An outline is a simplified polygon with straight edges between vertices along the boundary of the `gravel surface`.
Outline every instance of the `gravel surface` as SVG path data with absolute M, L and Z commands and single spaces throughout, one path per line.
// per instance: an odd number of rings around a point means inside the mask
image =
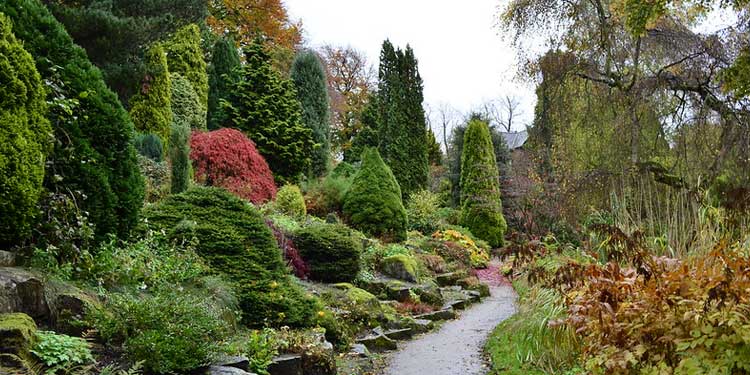
M 493 277 L 497 272 L 486 271 L 492 274 L 491 296 L 486 298 L 480 303 L 472 306 L 461 314 L 459 319 L 446 322 L 438 331 L 429 333 L 409 342 L 399 342 L 400 350 L 392 355 L 390 364 L 385 370 L 386 375 L 479 375 L 487 373 L 488 367 L 483 357 L 483 346 L 491 332 L 500 322 L 509 317 L 515 312 L 515 293 L 504 279 Z M 497 267 L 497 263 L 490 266 Z

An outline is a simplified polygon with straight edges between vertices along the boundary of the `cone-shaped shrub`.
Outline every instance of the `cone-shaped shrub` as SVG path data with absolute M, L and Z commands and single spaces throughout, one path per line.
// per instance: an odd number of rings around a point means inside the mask
M 208 91 L 208 83 L 207 66 L 203 56 L 203 52 L 201 48 L 201 39 L 199 26 L 192 24 L 179 29 L 172 38 L 164 45 L 167 52 L 167 59 L 170 72 L 178 73 L 184 77 L 191 83 L 199 98 L 203 110 L 207 109 Z
M 274 204 L 275 209 L 280 212 L 298 219 L 304 219 L 307 213 L 306 210 L 305 200 L 299 187 L 295 185 L 286 185 L 279 189 Z
M 188 123 L 175 121 L 172 126 L 169 147 L 169 158 L 171 166 L 171 193 L 176 194 L 186 191 L 189 187 L 190 173 L 190 140 L 191 130 Z
M 171 99 L 172 91 L 166 57 L 163 47 L 157 43 L 149 48 L 146 54 L 146 74 L 143 79 L 140 90 L 130 101 L 130 114 L 137 132 L 154 134 L 160 137 L 163 147 L 167 148 L 170 135 L 170 129 L 172 122 L 172 108 Z
M 400 188 L 391 170 L 384 162 L 377 150 L 373 148 L 367 148 L 363 153 L 361 166 L 344 198 L 344 214 L 355 228 L 369 235 L 381 237 L 388 240 L 401 241 L 406 239 L 406 228 L 407 222 L 405 209 L 402 202 Z
M 503 246 L 503 239 L 507 226 L 506 222 L 503 216 L 499 182 L 499 175 L 489 128 L 486 122 L 478 120 L 472 120 L 465 131 L 461 165 L 461 204 L 462 210 L 460 224 L 467 228 L 477 237 L 486 241 L 493 247 Z
M 210 132 L 196 132 L 191 136 L 190 149 L 190 157 L 194 169 L 196 181 L 211 186 L 223 187 L 238 196 L 257 204 L 263 203 L 273 199 L 276 195 L 276 188 L 272 174 L 267 163 L 255 147 L 254 143 L 241 132 L 234 129 L 225 128 Z
M 78 192 L 87 198 L 77 201 L 78 209 L 89 214 L 89 221 L 94 224 L 98 239 L 104 239 L 108 233 L 126 234 L 137 221 L 138 214 L 143 204 L 144 182 L 139 170 L 133 143 L 133 125 L 115 94 L 105 85 L 100 72 L 89 61 L 83 49 L 75 45 L 63 27 L 38 0 L 2 0 L 0 4 L 0 11 L 10 18 L 14 26 L 13 31 L 17 38 L 23 42 L 24 47 L 36 60 L 36 67 L 43 79 L 52 82 L 46 100 L 53 103 L 48 116 L 54 131 L 56 145 L 47 160 L 44 186 L 49 191 L 67 195 L 71 192 Z
M 202 105 L 199 98 L 192 85 L 188 80 L 181 75 L 176 73 L 170 73 L 170 80 L 172 92 L 171 95 L 171 103 L 174 122 L 181 123 L 187 123 L 191 129 L 206 131 L 206 110 Z
M 330 143 L 329 138 L 330 126 L 328 85 L 325 71 L 319 58 L 314 52 L 305 50 L 298 53 L 292 65 L 290 77 L 295 86 L 298 99 L 302 106 L 302 122 L 312 131 L 313 139 L 317 146 L 313 152 L 310 177 L 322 177 L 328 170 L 330 155 Z
M 229 282 L 233 284 L 243 315 L 243 321 L 250 326 L 275 325 L 306 326 L 312 323 L 315 302 L 305 296 L 301 289 L 293 284 L 275 239 L 259 211 L 246 202 L 219 188 L 198 187 L 181 194 L 171 195 L 163 201 L 144 210 L 147 229 L 164 230 L 172 239 L 183 240 L 198 239 L 196 251 L 218 272 L 225 274 Z
M 0 248 L 14 245 L 28 235 L 35 216 L 35 207 L 40 196 L 44 174 L 44 165 L 50 144 L 52 131 L 48 120 L 44 117 L 47 112 L 44 87 L 32 57 L 12 34 L 11 21 L 0 13 L 0 213 Z

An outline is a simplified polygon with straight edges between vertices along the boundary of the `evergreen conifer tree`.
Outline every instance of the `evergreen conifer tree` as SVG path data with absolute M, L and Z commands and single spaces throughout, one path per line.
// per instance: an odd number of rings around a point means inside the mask
M 170 82 L 172 90 L 171 99 L 173 117 L 175 122 L 183 122 L 189 125 L 190 129 L 205 131 L 207 127 L 206 124 L 206 111 L 200 102 L 200 100 L 191 83 L 181 75 L 176 73 L 170 73 Z
M 345 196 L 343 210 L 345 215 L 353 226 L 366 234 L 381 237 L 388 240 L 399 241 L 405 240 L 407 224 L 406 213 L 402 200 L 402 193 L 398 183 L 390 169 L 384 162 L 376 148 L 365 148 L 362 157 L 362 164 Z
M 190 146 L 189 146 L 191 131 L 189 123 L 177 120 L 172 125 L 171 130 L 169 148 L 169 156 L 171 167 L 171 193 L 178 194 L 187 190 L 189 186 L 190 174 Z
M 143 79 L 140 92 L 131 99 L 130 115 L 137 132 L 155 134 L 159 136 L 165 150 L 168 146 L 173 115 L 171 101 L 172 91 L 166 56 L 163 47 L 157 43 L 148 49 L 146 59 L 146 74 Z
M 426 187 L 429 173 L 426 122 L 423 106 L 423 83 L 418 70 L 417 62 L 412 49 L 408 45 L 405 51 L 396 48 L 386 39 L 381 50 L 378 91 L 380 108 L 379 115 L 379 144 L 381 153 L 402 187 L 402 192 L 407 195 Z
M 312 156 L 310 177 L 319 177 L 325 174 L 328 168 L 330 155 L 330 142 L 329 137 L 330 125 L 328 85 L 325 71 L 318 56 L 313 51 L 301 51 L 297 55 L 292 65 L 290 76 L 295 86 L 297 93 L 297 97 L 302 106 L 302 121 L 312 132 L 313 140 L 317 145 Z
M 227 114 L 226 126 L 239 129 L 255 142 L 258 150 L 268 163 L 278 182 L 295 182 L 309 167 L 314 144 L 311 130 L 302 124 L 300 104 L 297 100 L 295 89 L 290 80 L 285 79 L 272 67 L 270 57 L 259 38 L 254 43 L 245 49 L 246 62 L 241 69 L 241 79 L 233 84 L 228 99 L 222 102 L 223 109 Z
M 208 94 L 208 82 L 207 67 L 203 55 L 200 30 L 197 25 L 191 24 L 179 29 L 171 39 L 165 45 L 167 53 L 167 59 L 170 72 L 178 73 L 187 79 L 192 85 L 197 94 L 204 109 L 207 108 Z
M 214 44 L 209 72 L 208 120 L 208 128 L 213 130 L 219 128 L 224 121 L 223 113 L 221 110 L 220 101 L 228 98 L 232 83 L 238 81 L 238 70 L 240 66 L 240 57 L 234 42 L 230 37 L 222 37 Z
M 464 143 L 461 161 L 461 215 L 460 224 L 470 230 L 475 236 L 486 241 L 493 247 L 498 247 L 502 246 L 507 225 L 502 213 L 502 206 L 498 171 L 489 127 L 486 122 L 475 119 L 469 123 L 464 135 Z
M 24 47 L 36 60 L 36 67 L 43 79 L 53 83 L 47 94 L 47 101 L 52 103 L 48 117 L 54 130 L 55 146 L 47 161 L 44 186 L 48 191 L 65 195 L 78 191 L 86 198 L 77 200 L 78 208 L 83 212 L 87 212 L 89 221 L 94 224 L 98 239 L 104 239 L 108 233 L 126 234 L 135 223 L 143 203 L 144 183 L 138 167 L 133 141 L 134 136 L 133 125 L 115 94 L 107 88 L 98 69 L 90 63 L 84 50 L 75 45 L 63 27 L 38 0 L 3 0 L 0 4 L 0 12 L 5 13 L 14 24 L 14 33 L 19 40 L 23 41 Z
M 28 236 L 35 217 L 36 205 L 41 193 L 44 174 L 45 159 L 50 148 L 51 127 L 45 116 L 47 109 L 44 87 L 31 55 L 23 47 L 20 41 L 16 39 L 12 32 L 11 21 L 0 12 L 0 93 L 0 213 L 0 248 L 6 248 L 16 244 Z

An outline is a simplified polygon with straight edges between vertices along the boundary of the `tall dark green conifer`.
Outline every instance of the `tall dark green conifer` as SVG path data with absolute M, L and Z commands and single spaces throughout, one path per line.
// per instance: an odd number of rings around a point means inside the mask
M 255 142 L 258 150 L 267 161 L 278 182 L 296 182 L 309 167 L 314 144 L 311 130 L 302 124 L 300 104 L 297 100 L 295 89 L 291 81 L 283 78 L 271 65 L 271 59 L 261 39 L 257 40 L 245 49 L 246 62 L 242 67 L 240 79 L 232 85 L 228 99 L 221 102 L 222 108 L 227 114 L 225 126 L 239 129 Z
M 220 101 L 228 98 L 232 83 L 237 81 L 239 74 L 238 69 L 241 63 L 237 48 L 233 40 L 229 37 L 222 37 L 214 44 L 211 62 L 209 66 L 209 84 L 208 107 L 208 128 L 213 130 L 219 128 L 224 119 L 224 115 L 221 110 Z
M 66 195 L 80 192 L 76 203 L 81 212 L 87 212 L 99 239 L 104 239 L 108 233 L 126 234 L 135 223 L 143 203 L 144 183 L 138 167 L 133 141 L 134 135 L 132 122 L 116 96 L 106 85 L 99 70 L 90 63 L 84 50 L 74 44 L 64 28 L 38 0 L 2 0 L 0 4 L 0 12 L 5 13 L 13 21 L 15 37 L 23 41 L 24 47 L 36 60 L 36 66 L 43 79 L 54 82 L 47 94 L 47 101 L 52 103 L 48 117 L 55 133 L 55 146 L 47 161 L 44 186 L 48 191 Z
M 310 177 L 319 177 L 327 173 L 330 156 L 330 142 L 329 138 L 330 126 L 330 114 L 327 77 L 321 62 L 317 55 L 311 51 L 301 51 L 297 55 L 292 65 L 290 76 L 295 86 L 297 93 L 297 97 L 302 106 L 302 121 L 312 131 L 313 139 L 317 146 L 313 153 Z
M 381 50 L 378 91 L 380 108 L 379 141 L 381 153 L 396 177 L 404 195 L 426 188 L 429 170 L 428 163 L 428 148 L 425 116 L 423 106 L 423 82 L 419 73 L 416 59 L 412 49 L 408 45 L 405 51 L 394 48 L 390 41 L 386 40 Z

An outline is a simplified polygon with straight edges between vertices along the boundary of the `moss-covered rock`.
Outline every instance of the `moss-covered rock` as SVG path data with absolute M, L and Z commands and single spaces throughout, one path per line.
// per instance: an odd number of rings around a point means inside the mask
M 363 289 L 355 287 L 355 286 L 349 283 L 339 283 L 334 285 L 334 287 L 344 290 L 347 298 L 352 302 L 358 305 L 363 305 L 375 307 L 380 308 L 380 303 L 377 297 L 371 293 Z
M 36 340 L 35 335 L 37 328 L 33 319 L 24 313 L 11 313 L 9 314 L 0 314 L 0 353 L 7 353 L 17 355 L 28 353 Z
M 384 274 L 402 280 L 412 282 L 416 282 L 418 279 L 417 264 L 415 259 L 403 254 L 397 254 L 383 259 L 381 263 L 381 269 Z

